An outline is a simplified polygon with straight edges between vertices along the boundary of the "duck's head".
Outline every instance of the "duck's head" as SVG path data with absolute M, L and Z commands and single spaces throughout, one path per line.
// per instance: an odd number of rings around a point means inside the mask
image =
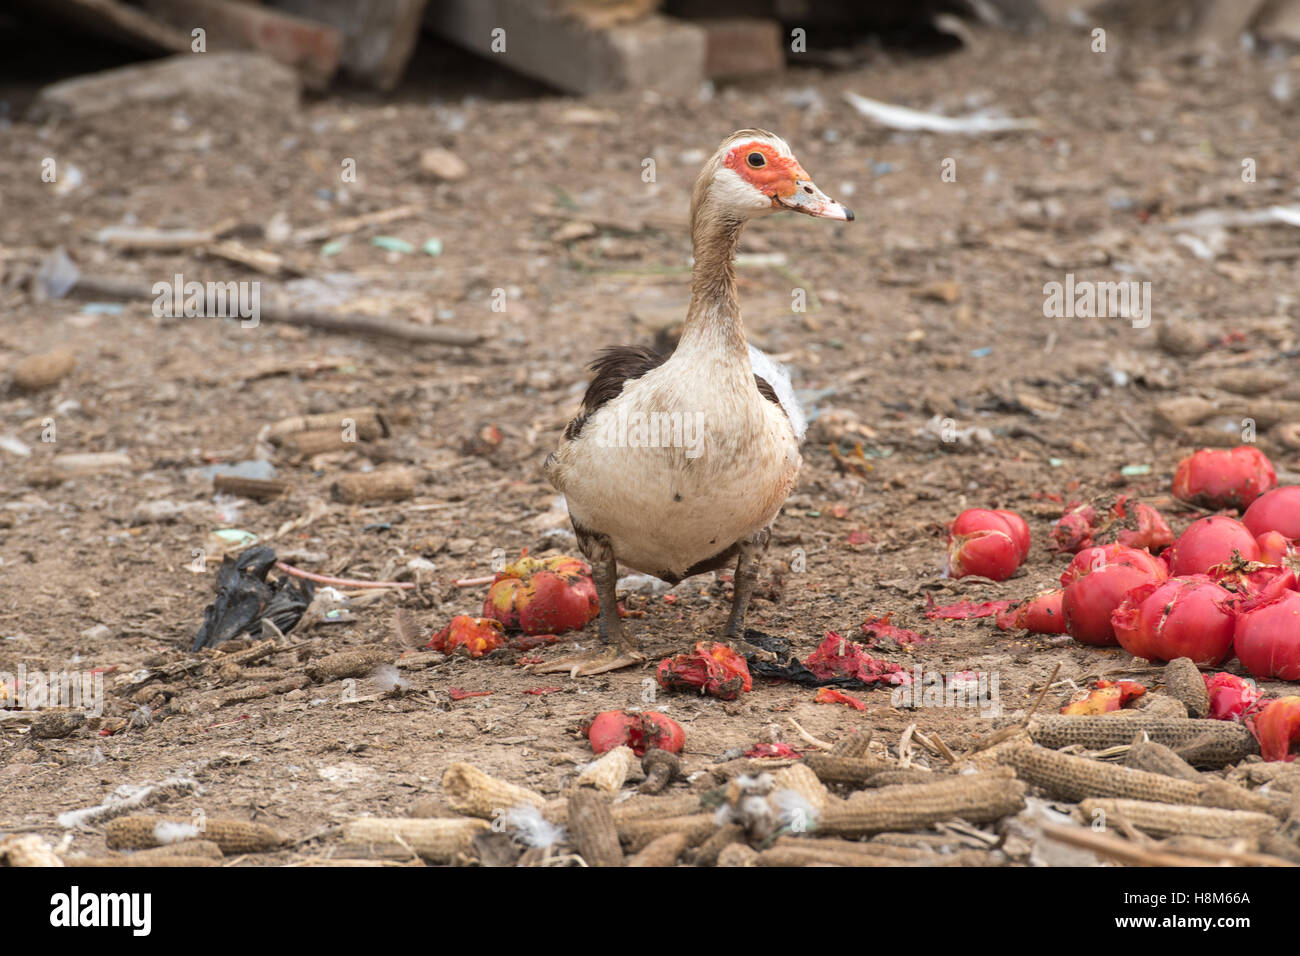
M 855 219 L 852 211 L 829 197 L 817 187 L 783 139 L 764 130 L 747 129 L 735 132 L 725 140 L 704 167 L 695 185 L 693 196 L 693 211 L 708 205 L 714 215 L 732 219 L 745 220 L 783 210 L 793 211 L 816 217 L 847 221 Z

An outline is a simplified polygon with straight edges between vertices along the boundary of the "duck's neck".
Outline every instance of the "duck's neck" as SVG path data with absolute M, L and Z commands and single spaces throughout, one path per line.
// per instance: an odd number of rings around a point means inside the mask
M 742 363 L 748 368 L 748 350 L 738 303 L 734 260 L 743 224 L 743 220 L 718 215 L 707 200 L 695 210 L 692 223 L 694 262 L 691 285 L 691 301 L 678 349 L 688 354 L 702 352 L 724 362 Z

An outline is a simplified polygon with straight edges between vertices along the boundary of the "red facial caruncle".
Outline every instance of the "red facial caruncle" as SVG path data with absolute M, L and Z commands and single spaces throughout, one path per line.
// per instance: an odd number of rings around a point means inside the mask
M 773 199 L 790 197 L 796 192 L 798 180 L 810 180 L 809 176 L 793 157 L 783 156 L 769 144 L 759 141 L 753 141 L 735 147 L 728 153 L 725 164 L 753 186 Z

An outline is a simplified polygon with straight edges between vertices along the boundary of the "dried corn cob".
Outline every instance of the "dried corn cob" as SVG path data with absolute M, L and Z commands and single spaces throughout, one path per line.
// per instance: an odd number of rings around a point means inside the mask
M 673 866 L 686 848 L 688 841 L 688 834 L 684 831 L 678 831 L 660 836 L 651 841 L 638 853 L 627 859 L 626 866 L 636 868 Z
M 826 787 L 810 768 L 802 764 L 795 764 L 777 771 L 773 775 L 774 791 L 791 790 L 797 793 L 815 809 L 820 811 L 833 799 Z
M 608 751 L 586 767 L 577 779 L 577 786 L 590 786 L 609 794 L 615 794 L 621 790 L 629 772 L 638 762 L 631 748 L 624 745 Z
M 979 823 L 995 820 L 1023 809 L 1026 786 L 1019 781 L 1002 775 L 972 774 L 925 785 L 895 787 L 857 794 L 844 802 L 827 807 L 817 819 L 817 832 L 844 835 L 859 835 L 890 830 L 922 827 L 953 818 Z
M 830 752 L 830 756 L 853 758 L 861 758 L 866 756 L 873 732 L 869 731 L 865 734 L 851 733 L 836 742 Z
M 1182 701 L 1170 695 L 1156 692 L 1152 692 L 1141 697 L 1136 708 L 1119 710 L 1104 716 L 1120 716 L 1124 717 L 1186 719 L 1190 716 L 1186 706 Z
M 1182 657 L 1169 662 L 1164 669 L 1164 682 L 1167 693 L 1184 704 L 1190 717 L 1195 718 L 1204 718 L 1209 714 L 1210 704 L 1208 691 L 1204 680 L 1199 670 L 1190 658 Z
M 1188 835 L 1212 838 L 1244 837 L 1258 838 L 1276 829 L 1277 821 L 1273 816 L 1261 813 L 1196 806 L 1174 806 L 1156 802 L 1126 799 L 1102 798 L 1088 798 L 1078 805 L 1086 824 L 1096 820 L 1098 812 L 1103 815 L 1101 819 L 1112 825 L 1120 817 L 1138 829 L 1157 836 Z
M 713 813 L 703 813 L 686 816 L 616 822 L 620 838 L 628 850 L 635 853 L 643 849 L 654 840 L 666 834 L 680 833 L 684 836 L 687 846 L 695 846 L 703 842 L 717 827 Z
M 197 837 L 216 843 L 225 854 L 264 852 L 278 848 L 285 842 L 283 837 L 269 826 L 236 819 L 208 818 L 199 823 L 187 818 L 171 818 L 137 814 L 118 818 L 109 822 L 105 830 L 106 844 L 111 849 L 144 849 L 160 846 L 173 841 L 168 837 L 192 838 Z
M 11 867 L 61 867 L 67 864 L 60 858 L 41 836 L 32 835 L 11 837 L 0 842 L 0 861 Z
M 887 787 L 901 785 L 923 785 L 950 778 L 934 772 L 918 768 L 904 768 L 883 770 L 868 778 L 865 783 L 865 787 L 872 788 Z
M 724 848 L 718 856 L 717 866 L 726 868 L 749 867 L 756 865 L 758 853 L 746 843 L 733 843 Z
M 211 840 L 194 839 L 196 840 L 186 840 L 157 847 L 137 851 L 131 855 L 137 859 L 155 859 L 178 856 L 193 857 L 201 857 L 209 859 L 222 859 L 224 855 L 217 843 Z
M 452 764 L 444 774 L 442 782 L 449 807 L 459 813 L 491 820 L 510 809 L 521 805 L 542 806 L 546 801 L 537 793 L 491 776 L 469 764 L 458 762 Z
M 828 754 L 808 754 L 803 763 L 825 784 L 840 783 L 860 787 L 871 777 L 879 772 L 891 768 L 889 763 L 872 758 L 839 757 Z
M 223 861 L 206 857 L 177 855 L 152 858 L 142 857 L 140 853 L 132 854 L 117 854 L 101 857 L 72 856 L 65 858 L 63 865 L 70 867 L 97 868 L 142 867 L 190 868 L 199 867 L 220 867 Z
M 1209 780 L 1202 786 L 1197 803 L 1202 806 L 1225 809 L 1250 811 L 1270 814 L 1280 820 L 1286 820 L 1291 810 L 1291 800 L 1287 795 L 1261 791 L 1250 791 L 1223 780 Z
M 307 674 L 314 680 L 321 682 L 346 678 L 363 676 L 373 670 L 379 664 L 392 661 L 397 655 L 397 651 L 383 645 L 370 645 L 343 650 L 310 662 L 304 668 Z
M 655 819 L 689 815 L 701 811 L 700 800 L 698 794 L 680 793 L 667 796 L 648 796 L 637 794 L 612 806 L 611 813 L 617 823 L 642 819 Z M 546 801 L 541 807 L 543 817 L 550 822 L 561 825 L 566 824 L 568 817 L 568 798 Z
M 573 845 L 590 867 L 620 867 L 624 861 L 617 830 L 608 805 L 602 797 L 588 791 L 578 791 L 569 797 L 568 829 Z
M 1169 747 L 1153 741 L 1142 741 L 1133 743 L 1125 758 L 1125 766 L 1135 769 L 1191 781 L 1203 781 L 1202 775 Z
M 1193 765 L 1219 767 L 1258 752 L 1258 746 L 1252 735 L 1241 725 L 1227 721 L 1136 717 L 1121 720 L 1111 716 L 1079 716 L 1049 715 L 1031 721 L 1028 732 L 1035 743 L 1054 749 L 1076 744 L 1096 750 L 1129 743 L 1137 733 L 1144 732 L 1153 740 L 1171 747 Z
M 344 843 L 361 844 L 399 845 L 408 847 L 425 860 L 438 863 L 450 863 L 455 861 L 458 855 L 468 853 L 476 835 L 490 830 L 490 824 L 483 820 L 460 818 L 379 818 L 363 817 L 347 821 L 343 828 Z
M 1018 778 L 1042 788 L 1058 798 L 1077 801 L 1090 797 L 1119 797 L 1191 805 L 1198 804 L 1201 787 L 1196 783 L 1065 754 L 1044 747 L 1020 745 L 1000 753 L 1000 761 L 1014 768 Z
M 715 866 L 719 855 L 727 846 L 745 840 L 745 829 L 738 823 L 729 823 L 720 827 L 707 838 L 695 851 L 691 859 L 693 865 L 699 867 L 710 867 Z

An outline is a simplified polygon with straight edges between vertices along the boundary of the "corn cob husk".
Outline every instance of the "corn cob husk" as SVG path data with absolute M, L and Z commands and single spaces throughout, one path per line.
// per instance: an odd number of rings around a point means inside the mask
M 627 859 L 626 866 L 633 868 L 660 867 L 673 866 L 686 848 L 688 841 L 688 832 L 678 831 L 660 836 L 652 840 L 637 853 Z
M 1113 826 L 1120 817 L 1141 831 L 1158 836 L 1189 835 L 1210 838 L 1228 838 L 1235 837 L 1258 838 L 1275 831 L 1278 821 L 1273 816 L 1255 812 L 1231 810 L 1200 806 L 1175 806 L 1149 801 L 1107 798 L 1089 798 L 1079 804 L 1085 824 L 1096 820 L 1099 811 L 1107 825 Z
M 485 819 L 492 819 L 517 806 L 526 805 L 541 807 L 547 802 L 542 796 L 530 790 L 490 776 L 471 764 L 458 762 L 452 764 L 443 775 L 442 783 L 449 807 L 458 813 Z
M 1164 682 L 1166 692 L 1185 705 L 1189 718 L 1205 718 L 1209 713 L 1210 701 L 1207 687 L 1201 673 L 1190 658 L 1182 657 L 1169 662 L 1164 669 Z
M 1133 743 L 1125 758 L 1124 765 L 1132 769 L 1136 769 L 1191 781 L 1203 781 L 1202 775 L 1169 747 L 1153 741 L 1142 741 Z
M 879 772 L 890 768 L 891 764 L 874 758 L 860 757 L 841 757 L 828 754 L 808 754 L 804 761 L 805 766 L 814 773 L 823 784 L 845 784 L 858 787 L 864 786 L 867 780 Z
M 330 412 L 291 416 L 280 420 L 267 427 L 264 434 L 274 444 L 280 444 L 286 436 L 305 431 L 330 430 L 336 437 L 342 434 L 344 420 L 351 419 L 358 439 L 367 441 L 390 436 L 389 426 L 376 407 L 357 407 Z
M 637 853 L 654 840 L 666 834 L 679 832 L 685 835 L 687 846 L 696 846 L 708 838 L 717 827 L 713 813 L 700 813 L 686 816 L 625 821 L 616 824 L 622 842 L 630 852 Z
M 1044 747 L 1021 744 L 1001 752 L 1000 761 L 1014 768 L 1018 777 L 1047 791 L 1055 797 L 1075 802 L 1091 797 L 1117 797 L 1158 801 L 1164 803 L 1198 805 L 1201 786 L 1197 783 L 1113 765 L 1090 759 L 1061 753 Z
M 608 794 L 616 794 L 621 790 L 632 767 L 637 765 L 638 761 L 630 747 L 624 745 L 608 751 L 584 769 L 577 779 L 577 786 L 590 786 Z
M 1082 716 L 1048 715 L 1031 721 L 1029 731 L 1031 739 L 1041 746 L 1058 749 L 1071 745 L 1081 745 L 1090 749 L 1102 749 L 1128 743 L 1139 733 L 1146 733 L 1150 739 L 1169 746 L 1195 766 L 1221 767 L 1258 751 L 1258 743 L 1243 725 L 1227 721 L 1137 717 L 1118 719 L 1112 716 Z
M 862 835 L 884 831 L 917 828 L 956 818 L 972 823 L 989 822 L 1024 809 L 1025 784 L 1013 778 L 998 774 L 973 774 L 948 778 L 935 783 L 918 786 L 901 786 L 860 793 L 841 803 L 830 805 L 819 815 L 816 825 L 818 832 L 839 835 Z
M 20 836 L 12 836 L 0 842 L 0 862 L 12 867 L 61 867 L 66 865 L 64 860 L 59 857 L 43 838 L 35 834 Z
M 158 837 L 159 824 L 194 827 L 194 836 L 216 843 L 225 854 L 237 854 L 265 852 L 279 848 L 285 841 L 283 836 L 269 826 L 236 819 L 220 818 L 208 818 L 197 825 L 189 818 L 173 818 L 137 814 L 114 819 L 108 823 L 105 830 L 106 845 L 111 849 L 146 849 L 163 845 L 166 841 Z
M 833 799 L 825 785 L 810 768 L 800 763 L 777 771 L 773 774 L 774 786 L 774 793 L 783 790 L 791 790 L 798 794 L 816 810 L 821 811 Z
M 755 866 L 758 858 L 758 852 L 745 843 L 732 843 L 722 849 L 718 856 L 717 866 L 726 868 L 749 867 Z
M 624 858 L 617 830 L 608 805 L 602 797 L 588 791 L 578 791 L 569 797 L 568 829 L 570 840 L 579 854 L 590 867 L 616 867 L 624 865 Z
M 408 847 L 423 859 L 438 863 L 453 863 L 461 854 L 468 855 L 476 834 L 490 831 L 491 825 L 483 820 L 468 818 L 383 818 L 361 817 L 345 822 L 343 829 L 343 842 L 351 844 L 399 845 Z
M 852 867 L 985 866 L 994 863 L 991 855 L 977 851 L 966 851 L 950 854 L 928 853 L 921 857 L 912 858 L 880 853 L 873 844 L 834 839 L 810 839 L 781 836 L 770 848 L 759 853 L 755 861 L 757 866 L 795 866 L 828 865 Z

